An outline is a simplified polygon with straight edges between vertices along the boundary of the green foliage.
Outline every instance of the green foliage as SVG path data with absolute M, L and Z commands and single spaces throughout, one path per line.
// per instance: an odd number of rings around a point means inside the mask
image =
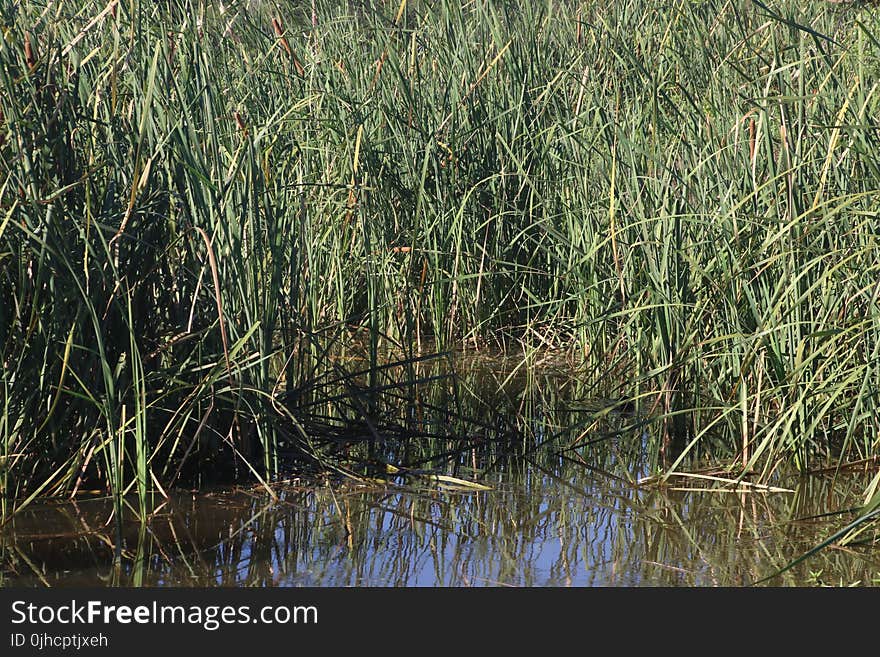
M 314 335 L 346 326 L 365 330 L 375 365 L 381 344 L 511 345 L 564 351 L 591 373 L 619 381 L 617 395 L 660 413 L 655 448 L 669 465 L 708 446 L 749 470 L 791 460 L 806 471 L 818 460 L 876 457 L 878 356 L 878 95 L 874 79 L 880 63 L 880 31 L 876 11 L 821 2 L 764 4 L 735 0 L 485 2 L 348 2 L 284 3 L 134 2 L 23 2 L 3 13 L 0 49 L 0 319 L 2 480 L 6 499 L 100 484 L 120 493 L 133 486 L 145 497 L 155 484 L 171 485 L 186 473 L 223 478 L 229 467 L 270 477 L 278 472 L 277 444 L 295 421 L 274 400 L 302 385 L 321 350 Z

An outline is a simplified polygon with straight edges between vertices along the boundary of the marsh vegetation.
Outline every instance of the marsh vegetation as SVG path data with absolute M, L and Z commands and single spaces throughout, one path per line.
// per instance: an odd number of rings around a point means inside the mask
M 857 472 L 863 481 L 861 513 L 834 541 L 863 540 L 880 510 L 878 459 L 880 356 L 878 77 L 880 73 L 880 15 L 865 4 L 749 0 L 481 1 L 150 2 L 21 0 L 0 9 L 0 481 L 5 519 L 42 497 L 101 491 L 112 497 L 118 516 L 132 493 L 142 516 L 175 487 L 250 480 L 274 498 L 274 483 L 293 476 L 374 478 L 374 469 L 443 468 L 488 443 L 501 452 L 535 438 L 534 422 L 462 406 L 459 373 L 448 363 L 503 355 L 515 372 L 549 362 L 566 367 L 583 388 L 579 440 L 599 443 L 618 433 L 600 427 L 610 417 L 638 428 L 651 467 L 634 485 L 661 485 L 713 463 L 711 486 L 770 486 L 777 470 Z M 479 466 L 466 481 L 479 484 Z

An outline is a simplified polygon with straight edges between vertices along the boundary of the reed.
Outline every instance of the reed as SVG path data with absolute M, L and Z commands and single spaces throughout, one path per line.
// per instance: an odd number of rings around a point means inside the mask
M 737 473 L 759 470 L 767 478 L 782 461 L 803 469 L 876 455 L 880 335 L 877 195 L 880 181 L 877 134 L 880 17 L 863 5 L 735 0 L 485 2 L 314 2 L 314 11 L 276 2 L 24 2 L 3 12 L 0 51 L 0 360 L 0 470 L 5 502 L 98 487 L 148 496 L 186 478 L 197 483 L 247 474 L 269 484 L 283 469 L 278 446 L 294 439 L 318 463 L 302 421 L 279 400 L 309 386 L 347 330 L 365 337 L 372 372 L 389 344 L 414 357 L 428 345 L 562 354 L 657 420 L 651 426 L 656 467 L 670 471 L 695 454 L 723 457 Z

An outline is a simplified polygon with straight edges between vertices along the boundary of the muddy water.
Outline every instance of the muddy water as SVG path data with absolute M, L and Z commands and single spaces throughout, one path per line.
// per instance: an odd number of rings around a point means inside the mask
M 504 374 L 484 372 L 464 388 L 493 398 L 494 407 L 443 392 L 424 408 L 442 410 L 453 404 L 468 416 L 493 416 L 493 424 L 519 425 L 528 429 L 499 439 L 484 428 L 463 440 L 416 440 L 367 451 L 370 459 L 402 467 L 395 474 L 307 485 L 294 480 L 274 483 L 277 500 L 258 487 L 174 493 L 166 500 L 156 499 L 144 523 L 135 514 L 117 523 L 107 498 L 32 503 L 0 529 L 0 583 L 7 586 L 578 586 L 744 586 L 769 577 L 852 520 L 872 471 L 773 477 L 773 489 L 719 490 L 717 479 L 671 478 L 664 487 L 633 485 L 657 467 L 649 456 L 653 425 L 627 414 L 601 410 L 608 402 L 584 404 L 585 386 L 555 374 L 521 381 Z M 763 584 L 781 586 L 880 585 L 880 553 L 868 545 L 825 549 Z M 685 470 L 706 472 L 704 465 L 693 463 Z

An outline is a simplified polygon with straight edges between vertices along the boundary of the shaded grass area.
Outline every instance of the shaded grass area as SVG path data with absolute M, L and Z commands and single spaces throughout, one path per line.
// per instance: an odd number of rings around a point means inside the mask
M 878 345 L 878 96 L 880 18 L 864 5 L 751 1 L 359 2 L 271 3 L 21 2 L 2 10 L 0 122 L 0 470 L 5 512 L 39 494 L 70 494 L 85 486 L 147 495 L 176 484 L 253 477 L 269 483 L 291 459 L 300 467 L 345 468 L 328 456 L 327 442 L 358 429 L 370 444 L 401 426 L 404 443 L 418 427 L 379 416 L 361 397 L 425 384 L 406 363 L 433 349 L 513 350 L 530 359 L 558 353 L 604 386 L 601 394 L 653 417 L 655 458 L 669 473 L 694 454 L 710 452 L 766 479 L 786 461 L 802 470 L 877 457 Z M 293 403 L 332 378 L 347 398 L 327 413 Z M 368 364 L 365 383 L 329 356 L 350 349 L 351 332 L 361 337 Z M 394 347 L 400 367 L 380 371 L 381 354 Z M 452 420 L 431 431 L 470 432 Z

